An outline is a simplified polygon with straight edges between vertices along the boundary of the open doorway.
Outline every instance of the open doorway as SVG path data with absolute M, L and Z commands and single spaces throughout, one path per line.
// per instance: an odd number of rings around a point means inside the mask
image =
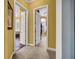
M 20 49 L 28 44 L 28 35 L 27 37 L 28 33 L 28 10 L 18 2 L 16 1 L 15 0 L 15 4 L 14 9 L 15 7 L 14 13 L 14 17 L 15 15 L 14 20 L 14 51 L 16 51 Z
M 39 46 L 43 48 L 48 48 L 48 5 L 46 5 L 36 8 L 33 10 L 34 14 L 33 13 L 34 17 L 34 28 L 33 26 L 34 30 L 33 28 L 34 32 L 33 36 L 34 34 L 33 38 L 34 36 L 33 42 L 34 40 L 34 45 Z

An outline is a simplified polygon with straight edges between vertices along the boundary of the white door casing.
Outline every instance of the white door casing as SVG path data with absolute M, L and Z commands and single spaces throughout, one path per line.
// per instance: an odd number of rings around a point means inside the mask
M 36 40 L 35 33 L 35 20 L 36 22 L 35 18 L 36 19 L 35 15 L 36 16 L 35 12 L 37 11 L 35 10 L 38 10 L 42 8 L 45 8 L 46 7 L 48 11 L 48 5 L 46 4 L 47 5 L 40 6 L 34 9 L 33 10 L 33 44 L 34 46 L 36 42 L 34 41 Z M 48 29 L 47 31 L 47 49 L 48 47 Z M 47 29 L 48 27 L 48 16 L 47 17 Z M 48 12 L 46 13 L 48 14 Z M 39 22 L 40 22 L 40 21 L 39 20 Z M 40 32 L 40 31 L 39 30 L 39 32 Z M 39 37 L 40 37 L 40 36 L 39 35 Z M 40 40 L 39 41 L 40 43 Z
M 35 20 L 35 40 L 36 38 L 35 42 L 36 41 L 35 43 L 36 45 L 40 43 L 40 15 L 36 12 L 34 13 L 36 14 L 35 17 L 36 15 Z
M 16 15 L 15 10 L 16 4 L 17 4 L 25 10 L 24 14 L 26 15 L 22 17 L 24 18 L 25 16 L 25 25 L 23 27 L 25 26 L 24 30 L 25 28 L 24 32 L 25 30 L 25 36 L 23 32 L 24 37 L 25 41 L 25 42 L 24 44 L 24 39 L 21 43 L 26 45 L 27 47 L 28 43 L 28 9 L 22 5 L 22 4 L 15 0 L 14 1 L 14 51 L 16 51 L 15 48 L 15 40 L 16 42 L 15 38 L 16 40 L 15 33 L 16 33 L 15 28 L 16 21 L 15 18 L 16 20 L 15 13 Z

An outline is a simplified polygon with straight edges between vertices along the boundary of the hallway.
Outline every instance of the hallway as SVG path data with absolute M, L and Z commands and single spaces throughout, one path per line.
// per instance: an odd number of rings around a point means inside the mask
M 74 1 L 76 0 L 62 0 L 64 1 L 58 0 L 5 0 L 4 5 L 5 6 L 4 11 L 5 16 L 4 21 L 4 49 L 5 47 L 4 51 L 5 59 L 74 59 L 75 55 L 74 51 L 75 31 L 75 14 L 74 10 L 75 8 Z
M 26 0 L 8 0 L 8 1 L 6 0 L 5 3 L 6 8 L 5 9 L 6 14 L 5 15 L 7 20 L 5 21 L 6 25 L 5 32 L 9 35 L 6 35 L 5 39 L 6 38 L 8 43 L 4 45 L 8 46 L 7 47 L 5 50 L 6 56 L 5 54 L 6 59 L 56 59 L 56 9 L 55 11 L 56 7 L 56 3 L 55 2 L 57 1 L 53 0 L 54 1 L 50 0 L 28 0 L 30 1 Z M 11 8 L 11 9 L 7 7 L 10 6 Z M 10 29 L 7 28 L 8 25 Z M 53 15 L 52 17 L 49 15 Z M 53 5 L 52 7 L 50 6 Z M 7 22 L 8 20 L 8 24 Z M 6 57 L 7 56 L 9 57 Z

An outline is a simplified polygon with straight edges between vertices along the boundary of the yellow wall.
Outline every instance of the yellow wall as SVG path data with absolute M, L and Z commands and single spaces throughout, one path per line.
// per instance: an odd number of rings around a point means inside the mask
M 48 47 L 52 48 L 56 48 L 56 0 L 36 0 L 36 1 L 30 4 L 29 7 L 30 7 L 29 14 L 29 32 L 30 30 L 29 35 L 29 39 L 30 41 L 28 42 L 33 43 L 33 9 L 38 7 L 44 5 L 48 4 Z
M 14 32 L 13 31 L 15 30 L 11 29 L 13 30 L 9 30 L 7 29 L 8 23 L 7 24 L 8 20 L 7 22 L 8 17 L 7 19 L 8 15 L 8 14 L 7 10 L 8 12 L 7 7 L 7 0 L 5 0 L 5 11 L 4 9 L 5 14 L 4 25 L 5 23 L 4 28 L 5 33 L 4 36 L 4 42 L 5 48 L 4 46 L 5 50 L 4 48 L 5 56 L 4 58 L 7 59 L 9 59 L 14 47 L 14 42 L 13 44 L 14 40 L 13 41 L 14 38 Z M 13 0 L 9 0 L 9 1 L 11 5 L 13 9 L 14 7 L 13 8 L 14 4 L 13 6 Z

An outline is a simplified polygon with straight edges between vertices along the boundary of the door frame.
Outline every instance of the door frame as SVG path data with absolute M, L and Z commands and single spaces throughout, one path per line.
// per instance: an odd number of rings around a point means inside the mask
M 48 4 L 44 4 L 46 5 L 40 6 L 38 7 L 33 9 L 33 44 L 31 45 L 35 46 L 35 10 L 39 10 L 38 9 L 46 7 L 48 11 Z M 48 27 L 48 16 L 47 17 L 47 29 Z M 47 49 L 48 47 L 48 38 L 47 40 Z M 47 31 L 47 39 L 48 37 L 48 29 Z M 46 13 L 48 14 L 48 12 Z
M 26 19 L 25 22 L 27 25 L 25 25 L 26 29 L 25 27 L 25 33 L 26 31 L 25 36 L 26 42 L 25 43 L 27 47 L 28 44 L 28 9 L 25 7 L 20 3 L 16 0 L 14 0 L 14 11 L 15 9 L 15 5 L 16 3 L 20 6 L 25 9 L 25 15 L 27 15 L 25 18 Z M 15 50 L 15 11 L 14 13 L 14 52 Z
M 62 59 L 62 0 L 56 0 L 56 59 Z
M 56 59 L 62 59 L 62 0 L 56 0 L 56 55 Z M 35 9 L 41 8 L 45 6 L 41 6 L 39 7 L 38 7 L 34 9 L 33 10 L 33 45 L 35 45 Z M 53 51 L 53 48 L 51 48 L 52 49 Z M 54 50 L 55 50 L 55 49 L 54 49 Z

